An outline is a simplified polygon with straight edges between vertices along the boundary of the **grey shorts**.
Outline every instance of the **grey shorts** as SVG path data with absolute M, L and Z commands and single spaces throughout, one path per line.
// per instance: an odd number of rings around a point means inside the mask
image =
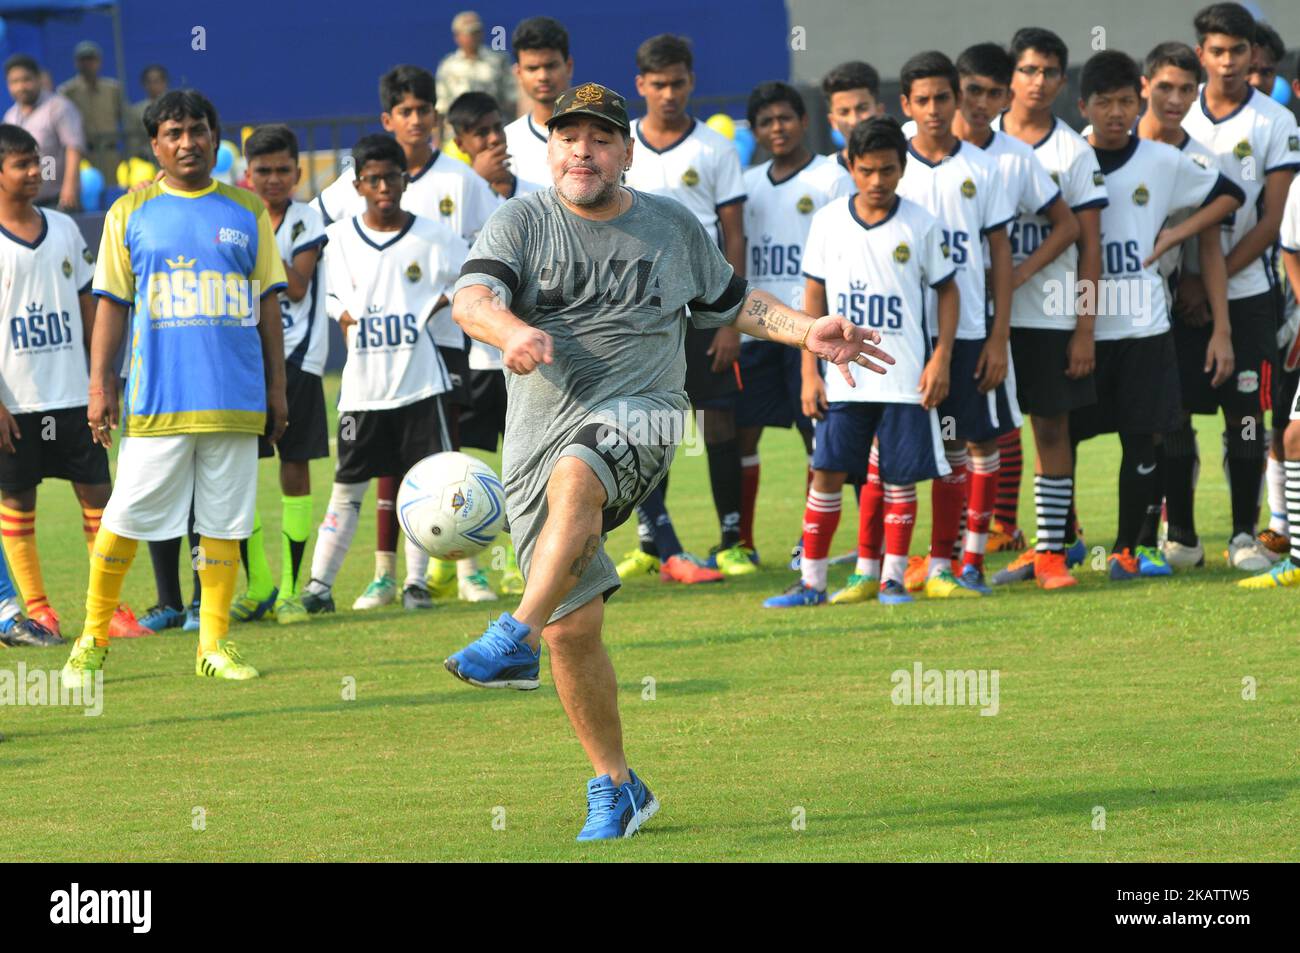
M 587 464 L 606 489 L 606 502 L 602 512 L 602 533 L 595 555 L 578 581 L 548 620 L 553 623 L 582 607 L 598 595 L 607 600 L 619 587 L 620 582 L 613 562 L 603 548 L 607 534 L 627 520 L 641 501 L 668 474 L 676 444 L 642 441 L 615 426 L 597 409 L 576 427 L 555 458 L 574 457 Z M 511 501 L 511 487 L 507 488 L 507 508 L 511 535 L 520 569 L 526 581 L 529 576 L 533 551 L 548 514 L 545 484 L 543 480 L 531 500 Z M 529 485 L 537 487 L 539 483 L 529 480 Z

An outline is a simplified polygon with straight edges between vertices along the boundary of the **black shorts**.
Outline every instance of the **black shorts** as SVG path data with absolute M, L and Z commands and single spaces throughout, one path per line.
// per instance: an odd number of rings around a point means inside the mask
M 277 449 L 282 460 L 300 462 L 329 457 L 327 416 L 323 388 L 322 378 L 293 365 L 286 365 L 286 392 L 289 423 L 278 445 L 273 446 L 265 435 L 258 438 L 258 458 L 273 457 Z
M 990 440 L 1015 429 L 1020 423 L 1012 411 L 1007 380 L 989 393 L 980 393 L 975 372 L 986 342 L 982 339 L 955 339 L 950 366 L 950 385 L 948 395 L 937 409 L 942 432 L 946 438 L 979 443 Z
M 712 372 L 712 357 L 706 354 L 718 329 L 698 329 L 688 323 L 685 336 L 686 378 L 685 389 L 693 407 L 705 409 L 733 409 L 735 396 L 741 389 L 739 371 L 735 365 L 721 372 Z
M 403 476 L 416 463 L 427 456 L 451 449 L 444 404 L 445 393 L 398 408 L 368 411 L 341 412 L 339 418 L 338 457 L 334 481 L 341 483 L 358 483 L 385 476 Z
M 87 407 L 80 407 L 17 414 L 13 415 L 22 437 L 14 441 L 15 454 L 0 452 L 0 490 L 17 493 L 34 488 L 45 478 L 64 479 L 75 483 L 93 485 L 110 483 L 108 456 L 105 450 L 93 442 L 87 420 Z
M 793 423 L 802 433 L 811 434 L 813 422 L 801 412 L 801 351 L 775 342 L 763 340 L 746 341 L 742 343 L 739 364 L 743 388 L 736 400 L 736 427 L 776 427 L 789 428 Z
M 459 414 L 459 442 L 462 447 L 468 447 L 494 452 L 498 449 L 498 438 L 505 433 L 507 394 L 503 370 L 486 370 L 470 369 L 469 374 L 470 403 Z
M 1044 417 L 1056 417 L 1096 402 L 1097 397 L 1096 386 L 1092 375 L 1077 380 L 1067 377 L 1065 372 L 1068 366 L 1068 347 L 1073 331 L 1050 329 L 1012 328 L 1010 335 L 1011 352 L 1015 370 L 1017 397 L 1022 414 Z
M 814 434 L 814 451 L 812 464 L 815 469 L 845 473 L 852 477 L 866 476 L 872 442 L 878 442 L 880 475 L 885 483 L 907 485 L 934 479 L 949 472 L 937 413 L 915 404 L 852 402 L 830 402 L 823 420 L 817 423 Z
M 1167 331 L 1153 336 L 1096 342 L 1096 362 L 1094 375 L 1097 393 L 1097 403 L 1070 412 L 1070 437 L 1082 440 L 1102 433 L 1165 434 L 1177 430 L 1182 423 L 1182 415 L 1175 347 L 1172 332 Z
M 452 407 L 469 407 L 471 402 L 470 383 L 470 372 L 467 349 L 448 347 L 439 345 L 438 350 L 441 358 L 447 370 L 451 383 L 451 390 L 443 396 L 446 404 Z
M 1217 388 L 1210 387 L 1211 375 L 1204 371 L 1205 353 L 1212 334 L 1212 323 L 1195 328 L 1176 321 L 1174 331 L 1184 412 L 1198 414 L 1216 413 L 1220 408 L 1227 415 L 1237 418 L 1259 416 L 1262 410 L 1262 384 L 1263 364 L 1278 360 L 1275 298 L 1271 291 L 1259 295 L 1229 301 L 1229 315 L 1235 369 L 1233 376 Z

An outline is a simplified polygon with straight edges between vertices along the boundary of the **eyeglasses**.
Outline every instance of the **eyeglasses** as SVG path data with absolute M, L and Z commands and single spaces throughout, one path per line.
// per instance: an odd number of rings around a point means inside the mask
M 403 172 L 393 172 L 383 175 L 370 175 L 360 176 L 359 179 L 365 186 L 371 189 L 377 189 L 382 184 L 387 184 L 390 189 L 395 189 L 405 181 L 407 175 Z
M 1059 79 L 1062 75 L 1062 70 L 1057 67 L 1042 68 L 1035 66 L 1017 66 L 1016 71 L 1028 79 L 1033 79 L 1041 75 L 1046 80 L 1052 80 Z

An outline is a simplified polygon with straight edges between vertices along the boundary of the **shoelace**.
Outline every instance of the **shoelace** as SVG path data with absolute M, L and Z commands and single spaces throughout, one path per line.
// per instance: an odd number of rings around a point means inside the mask
M 488 581 L 484 571 L 480 570 L 467 577 L 466 581 L 471 582 L 476 585 L 484 588 L 488 588 Z
M 602 815 L 612 813 L 616 803 L 620 788 L 609 786 L 588 790 L 588 807 L 587 824 L 600 819 Z
M 238 664 L 245 664 L 242 656 L 232 643 L 226 642 L 224 648 L 224 653 L 228 659 Z
M 503 632 L 494 624 L 490 626 L 484 634 L 477 640 L 478 644 L 489 650 L 494 657 L 502 657 L 512 655 L 518 647 L 518 643 Z
M 367 587 L 363 595 L 368 596 L 376 595 L 380 592 L 385 590 L 392 585 L 386 578 L 382 579 L 374 579 Z

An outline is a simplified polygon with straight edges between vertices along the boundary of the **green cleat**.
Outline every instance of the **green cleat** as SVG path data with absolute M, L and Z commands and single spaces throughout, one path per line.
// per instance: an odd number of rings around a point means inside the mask
M 751 574 L 758 572 L 758 568 L 755 551 L 751 548 L 738 545 L 730 548 L 718 551 L 715 555 L 717 569 L 725 576 L 737 576 Z
M 219 640 L 217 650 L 201 654 L 196 661 L 196 675 L 200 676 L 230 680 L 249 680 L 259 677 L 258 671 L 246 662 L 239 653 L 233 643 L 228 640 Z
M 436 600 L 454 600 L 458 598 L 458 577 L 456 563 L 450 560 L 432 559 L 426 579 L 430 596 Z
M 355 612 L 383 607 L 392 604 L 396 601 L 398 593 L 396 581 L 392 576 L 385 574 L 371 581 L 362 594 L 354 602 L 352 608 Z
M 877 577 L 855 573 L 849 577 L 844 587 L 835 592 L 830 599 L 830 604 L 853 604 L 877 600 L 879 588 L 879 581 Z
M 233 603 L 230 611 L 231 621 L 242 622 L 249 622 L 258 621 L 274 613 L 279 590 L 274 587 L 268 597 L 260 600 L 246 593 Z
M 280 599 L 275 603 L 274 615 L 277 622 L 282 625 L 300 624 L 308 621 L 309 615 L 303 603 L 296 597 L 290 597 L 285 599 Z
M 96 646 L 93 635 L 83 634 L 74 643 L 70 655 L 61 672 L 61 684 L 69 689 L 81 687 L 86 679 L 102 669 L 105 658 L 108 652 L 108 646 Z
M 638 549 L 626 554 L 616 567 L 617 574 L 622 581 L 639 576 L 653 576 L 658 574 L 660 567 L 660 560 Z

